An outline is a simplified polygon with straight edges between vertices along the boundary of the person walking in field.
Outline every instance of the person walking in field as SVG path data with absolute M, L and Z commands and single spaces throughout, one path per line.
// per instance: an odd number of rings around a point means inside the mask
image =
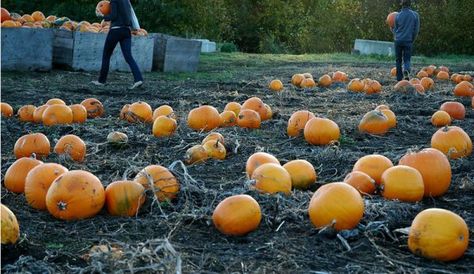
M 129 0 L 110 0 L 110 13 L 107 15 L 102 14 L 100 10 L 96 10 L 96 15 L 111 23 L 110 28 L 104 46 L 102 61 L 102 64 L 98 81 L 92 81 L 92 83 L 98 86 L 103 86 L 106 82 L 109 69 L 111 56 L 117 44 L 120 43 L 121 51 L 133 74 L 134 80 L 134 84 L 128 89 L 134 89 L 143 85 L 143 78 L 138 66 L 133 57 L 131 51 L 131 31 L 138 23 Z M 132 23 L 135 19 L 136 24 Z
M 419 32 L 420 24 L 419 14 L 411 9 L 411 0 L 401 0 L 402 9 L 395 18 L 395 22 L 393 30 L 395 42 L 396 65 L 397 77 L 397 81 L 401 81 L 402 79 L 409 80 L 411 67 L 411 59 L 413 44 Z M 402 67 L 402 58 L 403 60 L 403 70 Z

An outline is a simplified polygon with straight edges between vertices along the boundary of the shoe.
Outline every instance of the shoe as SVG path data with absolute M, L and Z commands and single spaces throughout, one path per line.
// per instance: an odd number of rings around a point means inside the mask
M 409 80 L 409 76 L 410 76 L 408 71 L 405 70 L 403 73 L 404 77 L 404 80 Z
M 143 81 L 139 81 L 135 82 L 130 88 L 129 86 L 129 90 L 131 90 L 141 87 L 143 85 Z
M 105 84 L 106 83 L 102 83 L 98 81 L 91 81 L 91 85 L 92 84 L 96 86 L 104 86 Z

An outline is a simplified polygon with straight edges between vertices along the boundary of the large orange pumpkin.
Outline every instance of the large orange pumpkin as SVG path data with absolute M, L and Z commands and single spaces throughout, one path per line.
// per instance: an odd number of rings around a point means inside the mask
M 382 175 L 387 169 L 393 166 L 393 164 L 390 159 L 382 155 L 373 154 L 371 155 L 367 155 L 362 157 L 357 160 L 353 167 L 353 171 L 360 171 L 365 173 L 371 177 L 378 184 L 380 184 Z
M 443 153 L 436 149 L 431 148 L 427 148 L 417 152 L 409 152 L 400 159 L 399 164 L 412 167 L 418 170 L 423 177 L 424 189 L 424 197 L 435 197 L 443 195 L 448 189 L 450 185 L 452 173 L 451 170 L 451 166 L 447 158 Z
M 326 145 L 330 144 L 339 140 L 340 136 L 340 130 L 337 124 L 333 121 L 329 119 L 316 117 L 309 120 L 306 124 L 304 128 L 304 134 L 305 140 L 309 143 L 313 145 Z
M 376 189 L 376 185 L 375 180 L 365 173 L 360 171 L 352 171 L 351 173 L 347 174 L 345 178 L 344 177 L 344 182 L 352 186 L 356 189 L 362 194 L 372 194 L 374 193 Z
M 447 126 L 451 124 L 451 116 L 447 112 L 442 110 L 438 110 L 432 115 L 431 120 L 432 125 L 437 126 L 435 127 Z
M 326 74 L 322 76 L 321 76 L 318 81 L 318 85 L 321 87 L 327 87 L 331 86 L 332 82 L 332 78 L 327 74 Z
M 358 127 L 359 131 L 371 134 L 382 135 L 386 133 L 390 129 L 390 125 L 393 125 L 393 121 L 390 123 L 387 117 L 382 111 L 376 110 L 372 110 L 365 114 L 362 118 L 360 122 Z M 395 122 L 396 125 L 396 119 Z
M 436 76 L 437 79 L 440 80 L 449 80 L 449 73 L 444 71 L 439 71 L 437 75 Z
M 246 109 L 250 109 L 255 111 L 259 114 L 260 118 L 266 116 L 267 111 L 262 100 L 260 98 L 256 97 L 252 97 L 248 99 L 242 104 L 241 112 Z M 241 114 L 240 112 L 239 115 Z
M 365 82 L 364 89 L 365 93 L 370 94 L 380 93 L 382 89 L 382 87 L 380 83 L 376 80 L 370 80 Z
M 1 10 L 1 23 L 2 23 L 7 20 L 11 20 L 12 19 L 8 10 L 2 7 Z
M 220 116 L 218 111 L 213 106 L 204 105 L 189 111 L 188 116 L 187 123 L 189 127 L 195 130 L 201 130 L 208 131 L 219 127 L 220 123 Z
M 49 188 L 53 181 L 61 175 L 69 171 L 68 169 L 63 166 L 59 164 L 53 163 L 45 163 L 34 167 L 27 175 L 25 181 L 25 197 L 29 205 L 36 209 L 42 210 L 46 210 L 46 195 Z
M 176 120 L 177 118 L 177 116 L 172 107 L 168 105 L 161 105 L 153 111 L 153 118 L 152 116 L 153 121 L 157 119 L 160 116 L 167 116 Z
M 398 15 L 398 12 L 393 12 L 389 13 L 386 19 L 386 23 L 388 24 L 390 28 L 394 28 L 395 24 L 395 20 L 397 15 Z
M 23 122 L 34 122 L 34 112 L 36 109 L 37 108 L 33 105 L 26 105 L 24 106 L 23 106 L 19 109 L 18 110 L 17 115 L 19 116 L 19 120 Z
M 99 1 L 96 7 L 96 11 L 100 11 L 103 15 L 107 15 L 110 14 L 111 10 L 110 2 L 108 1 Z
M 220 160 L 224 160 L 226 156 L 226 149 L 224 145 L 218 140 L 209 140 L 202 145 L 205 150 L 207 153 L 209 158 L 219 159 Z
M 292 185 L 291 177 L 287 170 L 279 164 L 271 163 L 265 163 L 258 167 L 253 171 L 251 179 L 255 181 L 255 188 L 260 191 L 264 193 L 274 194 L 280 192 L 286 194 L 290 194 Z
M 454 95 L 458 96 L 462 96 L 469 97 L 474 96 L 474 87 L 470 82 L 466 81 L 462 81 L 462 82 L 456 85 L 453 92 L 454 92 Z
M 13 114 L 13 108 L 7 103 L 1 102 L 0 107 L 1 115 L 5 117 L 11 117 Z
M 229 127 L 237 125 L 237 115 L 232 111 L 223 111 L 220 115 L 220 121 L 221 119 L 220 126 L 223 127 Z
M 291 176 L 292 187 L 298 189 L 306 189 L 316 182 L 317 178 L 317 174 L 312 164 L 305 160 L 294 160 L 287 163 L 283 166 Z
M 301 88 L 306 89 L 312 88 L 316 87 L 316 83 L 313 78 L 305 78 L 302 82 L 301 80 L 300 86 Z
M 458 102 L 445 102 L 440 106 L 440 110 L 446 111 L 451 117 L 452 118 L 458 120 L 463 120 L 465 117 L 465 109 L 464 105 Z
M 86 153 L 86 145 L 82 139 L 75 135 L 69 134 L 71 135 L 66 135 L 60 138 L 56 144 L 54 148 L 54 152 L 58 154 L 66 154 L 70 156 L 74 161 L 81 162 L 84 160 Z
M 51 215 L 59 219 L 66 220 L 76 220 L 88 218 L 94 216 L 102 209 L 105 202 L 105 193 L 104 188 L 101 182 L 96 176 L 89 172 L 81 170 L 75 170 L 64 173 L 53 182 L 48 190 L 46 197 L 46 206 Z
M 184 158 L 185 163 L 189 165 L 192 164 L 197 163 L 201 163 L 208 159 L 209 157 L 208 153 L 204 148 L 202 145 L 195 145 L 191 147 L 186 151 Z
M 307 78 L 302 74 L 294 74 L 291 79 L 291 82 L 294 86 L 299 87 L 300 87 L 301 82 L 305 79 Z
M 238 103 L 236 102 L 230 102 L 228 103 L 227 103 L 224 109 L 224 111 L 233 111 L 236 115 L 237 117 L 240 112 L 242 106 Z
M 5 188 L 13 192 L 18 193 L 23 193 L 25 189 L 25 181 L 28 174 L 33 168 L 37 166 L 42 164 L 42 162 L 33 158 L 24 157 L 15 161 L 7 170 L 5 174 L 4 181 Z
M 363 92 L 364 90 L 365 85 L 364 84 L 359 78 L 355 78 L 351 80 L 348 85 L 347 88 L 349 91 L 358 92 Z
M 261 220 L 261 211 L 260 206 L 257 201 L 248 195 L 235 195 L 222 200 L 214 210 L 212 217 L 213 222 L 216 228 L 223 234 L 235 236 L 241 236 L 257 229 Z
M 75 104 L 68 107 L 71 109 L 73 116 L 73 123 L 84 123 L 87 119 L 87 111 L 85 107 L 83 105 L 79 104 Z
M 174 119 L 167 116 L 159 116 L 155 121 L 154 119 L 153 125 L 152 132 L 155 137 L 168 137 L 170 136 L 176 131 L 177 127 L 177 123 Z
M 180 188 L 179 184 L 175 176 L 166 168 L 162 166 L 158 165 L 149 165 L 143 169 L 138 173 L 134 179 L 135 182 L 139 183 L 145 187 L 145 189 L 152 189 L 155 194 L 156 198 L 161 202 L 168 201 L 176 198 Z
M 260 128 L 261 120 L 261 116 L 255 111 L 251 109 L 242 109 L 239 114 L 237 118 L 237 124 L 239 127 L 253 129 Z
M 283 90 L 283 84 L 280 80 L 276 79 L 274 80 L 272 80 L 269 85 L 269 89 L 273 91 L 278 92 Z
M 80 103 L 86 108 L 88 114 L 87 118 L 94 118 L 103 116 L 105 110 L 103 104 L 97 99 L 93 98 L 89 98 L 84 100 Z
M 59 104 L 54 104 L 45 109 L 42 116 L 42 120 L 44 125 L 49 126 L 65 124 L 71 124 L 73 121 L 73 114 L 72 110 L 68 106 Z
M 451 159 L 455 159 L 471 155 L 472 151 L 472 141 L 469 136 L 462 128 L 455 126 L 447 126 L 440 129 L 434 133 L 431 139 L 431 147 L 437 149 L 442 152 L 446 155 Z
M 301 110 L 293 113 L 289 119 L 288 122 L 287 128 L 287 132 L 288 136 L 293 137 L 299 136 L 302 132 L 303 131 L 306 124 L 310 119 L 315 118 L 315 116 L 312 112 L 305 110 Z
M 315 227 L 322 228 L 330 226 L 339 231 L 352 229 L 356 227 L 362 218 L 364 213 L 364 202 L 361 196 L 357 190 L 348 184 L 338 182 L 322 185 L 313 195 L 309 204 L 308 213 L 311 221 Z
M 137 215 L 140 208 L 145 201 L 145 188 L 140 184 L 136 182 L 132 181 L 115 181 L 108 185 L 105 190 L 105 201 L 107 209 L 110 215 L 121 216 L 127 216 L 132 217 Z
M 8 244 L 14 244 L 18 241 L 20 234 L 19 225 L 16 217 L 12 211 L 9 208 L 2 204 L 0 204 L 1 212 L 1 219 L 0 223 L 1 231 L 1 245 Z M 2 18 L 3 16 L 3 7 L 2 9 Z
M 268 153 L 262 152 L 258 152 L 253 154 L 247 159 L 246 166 L 246 171 L 248 178 L 251 178 L 253 173 L 255 169 L 264 164 L 269 163 L 274 163 L 279 165 L 280 163 L 278 159 L 272 155 Z
M 14 146 L 14 153 L 17 159 L 24 157 L 30 157 L 34 153 L 37 158 L 44 158 L 48 156 L 50 152 L 51 146 L 50 148 L 50 143 L 47 137 L 42 133 L 33 133 L 24 135 L 17 140 Z
M 433 79 L 432 79 L 428 77 L 424 77 L 422 78 L 421 79 L 421 85 L 424 87 L 425 91 L 433 89 L 434 85 L 434 83 Z
M 414 219 L 409 230 L 408 245 L 409 249 L 416 255 L 441 261 L 452 261 L 460 258 L 468 248 L 469 240 L 469 230 L 465 221 L 458 215 L 448 210 L 436 208 L 432 208 L 421 211 Z
M 398 166 L 390 167 L 382 174 L 381 181 L 381 193 L 384 198 L 392 200 L 395 199 L 402 201 L 409 202 L 415 202 L 419 201 L 423 198 L 424 194 L 424 189 L 423 178 L 419 171 L 414 168 L 408 166 L 400 165 Z
M 126 115 L 126 119 L 130 122 L 134 123 L 139 122 L 144 122 L 149 123 L 153 122 L 153 112 L 151 107 L 148 103 L 140 101 L 138 102 L 132 103 L 128 109 L 128 113 Z
M 333 73 L 332 77 L 332 81 L 335 82 L 346 82 L 348 81 L 348 77 L 346 73 L 341 71 L 337 71 Z

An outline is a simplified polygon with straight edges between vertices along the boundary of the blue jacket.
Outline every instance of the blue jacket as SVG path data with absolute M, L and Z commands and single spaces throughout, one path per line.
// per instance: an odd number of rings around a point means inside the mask
M 420 22 L 418 13 L 408 8 L 403 8 L 398 14 L 395 19 L 395 25 L 393 30 L 395 41 L 402 42 L 400 41 L 407 42 L 414 42 L 419 32 Z

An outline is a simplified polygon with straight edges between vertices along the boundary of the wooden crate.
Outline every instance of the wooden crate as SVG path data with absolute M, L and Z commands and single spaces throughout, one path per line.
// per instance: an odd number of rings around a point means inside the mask
M 156 33 L 149 35 L 154 38 L 153 69 L 165 72 L 196 72 L 198 68 L 201 49 L 201 42 L 199 41 L 182 38 L 158 33 Z
M 1 70 L 12 70 L 25 71 L 29 70 L 42 71 L 48 71 L 52 69 L 53 49 L 53 30 L 49 29 L 27 28 L 2 28 L 1 33 Z
M 93 71 L 99 71 L 101 67 L 103 50 L 106 34 L 102 33 L 70 32 L 66 30 L 56 30 L 55 33 L 53 59 L 53 64 L 59 67 L 63 67 L 74 70 Z M 152 68 L 153 54 L 153 37 L 132 36 L 132 54 L 136 62 L 142 72 L 150 72 Z M 110 65 L 110 70 L 126 71 L 130 71 L 129 67 L 124 58 L 121 52 L 120 45 L 118 44 L 111 58 Z

